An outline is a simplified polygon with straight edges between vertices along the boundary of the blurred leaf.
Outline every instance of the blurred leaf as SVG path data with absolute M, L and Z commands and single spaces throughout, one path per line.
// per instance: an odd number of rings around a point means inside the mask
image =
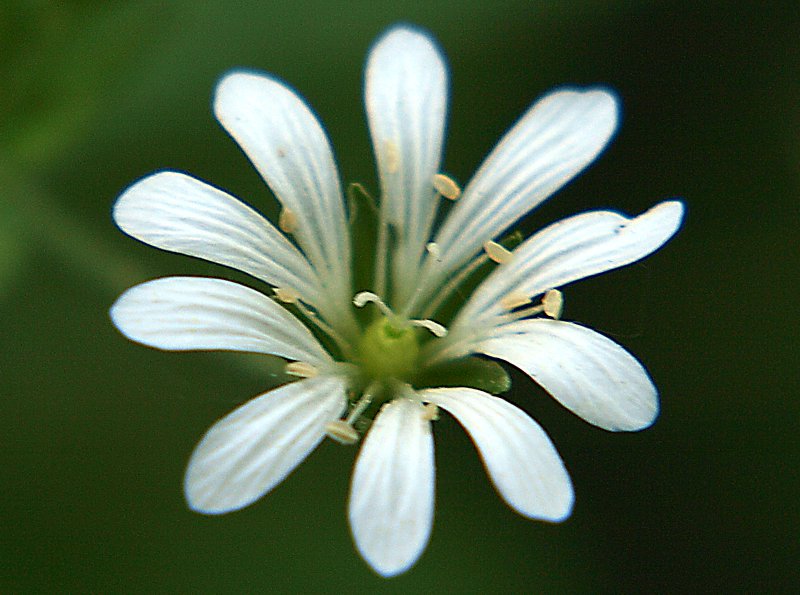
M 158 23 L 153 6 L 142 6 L 138 3 L 86 3 L 14 2 L 6 6 L 0 16 L 6 23 L 7 51 L 0 62 L 0 76 L 4 82 L 0 89 L 0 113 L 4 113 L 2 144 L 19 165 L 34 167 L 48 163 L 85 137 L 104 102 L 114 93 L 119 72 L 124 72 L 143 49 L 147 31 Z M 169 13 L 171 9 L 166 5 L 158 12 Z
M 7 186 L 3 186 L 0 190 L 0 297 L 3 296 L 9 284 L 21 268 L 27 257 L 26 243 L 22 229 L 23 224 L 19 212 L 12 207 Z

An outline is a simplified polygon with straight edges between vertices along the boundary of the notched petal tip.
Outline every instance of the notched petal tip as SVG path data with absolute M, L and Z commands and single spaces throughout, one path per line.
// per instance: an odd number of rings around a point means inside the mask
M 581 107 L 575 111 L 590 115 L 595 119 L 602 118 L 610 122 L 617 123 L 621 113 L 621 102 L 617 93 L 612 88 L 600 85 L 593 86 L 568 86 L 558 87 L 548 92 L 535 102 L 534 106 L 540 108 L 552 103 L 568 106 Z
M 243 69 L 236 69 L 224 74 L 219 80 L 215 88 L 212 102 L 214 115 L 227 131 L 236 139 L 236 123 L 242 120 L 248 120 L 264 103 L 266 98 L 270 98 L 277 102 L 290 98 L 290 105 L 280 107 L 294 111 L 298 108 L 291 104 L 292 99 L 299 102 L 299 111 L 311 109 L 296 90 L 288 83 L 277 76 L 263 71 Z
M 398 23 L 391 26 L 378 37 L 374 43 L 370 52 L 370 56 L 377 49 L 386 45 L 393 44 L 398 44 L 407 46 L 411 44 L 416 45 L 426 45 L 438 49 L 438 45 L 431 33 L 419 26 L 407 23 Z
M 574 491 L 570 483 L 568 494 L 564 495 L 562 500 L 557 503 L 557 506 L 545 512 L 538 512 L 533 515 L 528 515 L 521 512 L 519 513 L 531 519 L 555 524 L 564 522 L 572 515 L 575 500 Z
M 220 110 L 223 106 L 224 100 L 232 94 L 246 92 L 248 88 L 254 84 L 272 83 L 285 86 L 285 84 L 272 75 L 261 71 L 241 68 L 231 70 L 222 75 L 218 80 L 214 90 L 213 101 L 214 114 L 220 119 Z
M 262 497 L 262 494 L 254 494 L 247 498 L 238 498 L 233 494 L 216 486 L 211 490 L 207 484 L 206 473 L 197 469 L 202 465 L 195 464 L 194 456 L 188 466 L 184 477 L 183 488 L 184 496 L 188 508 L 194 512 L 205 515 L 216 516 L 240 510 L 252 504 Z
M 417 561 L 425 548 L 432 528 L 434 507 L 434 462 L 431 423 L 423 418 L 426 411 L 422 404 L 411 399 L 399 398 L 384 405 L 367 434 L 357 459 L 352 479 L 348 515 L 356 547 L 364 558 L 377 573 L 385 577 L 393 576 L 406 571 Z
M 587 149 L 594 145 L 592 149 L 588 154 L 593 155 L 590 160 L 594 159 L 605 150 L 613 138 L 618 128 L 622 109 L 618 94 L 612 88 L 601 86 L 579 87 L 561 87 L 549 92 L 534 103 L 529 113 L 541 112 L 546 114 L 550 109 L 563 111 L 569 113 L 581 123 L 579 127 L 580 133 L 583 137 L 596 139 L 593 143 L 587 144 Z
M 171 185 L 179 182 L 187 175 L 176 171 L 164 170 L 149 174 L 139 179 L 124 189 L 117 198 L 112 207 L 111 213 L 113 221 L 123 232 L 133 237 L 137 237 L 135 229 L 131 229 L 132 218 L 135 222 L 141 217 L 142 211 L 148 207 L 148 196 L 152 193 L 169 189 Z
M 207 499 L 204 495 L 194 488 L 187 479 L 184 483 L 184 495 L 188 508 L 194 512 L 205 515 L 212 516 L 217 516 L 242 509 L 253 503 L 257 498 L 247 502 L 233 506 L 220 505 L 212 499 Z
M 128 292 L 126 291 L 118 297 L 109 309 L 109 317 L 114 325 L 123 336 L 133 340 L 126 331 L 126 316 L 125 312 L 126 308 L 126 303 L 128 299 L 126 296 Z
M 663 221 L 664 228 L 672 228 L 673 230 L 671 235 L 678 231 L 682 225 L 686 212 L 686 208 L 684 202 L 677 199 L 673 199 L 660 203 L 649 210 L 643 215 L 653 214 L 652 216 L 658 215 Z
M 530 319 L 506 325 L 493 337 L 483 342 L 479 349 L 481 353 L 507 361 L 527 374 L 565 407 L 592 425 L 611 431 L 639 431 L 653 424 L 658 415 L 659 402 L 656 388 L 642 364 L 629 352 L 605 336 L 577 324 L 547 319 Z
M 188 504 L 193 510 L 206 514 L 220 514 L 240 509 L 253 503 L 277 486 L 324 438 L 326 424 L 340 415 L 345 407 L 344 378 L 319 376 L 288 384 L 252 399 L 217 422 L 208 430 L 191 455 L 184 481 L 184 491 Z
M 640 215 L 629 219 L 624 225 L 625 228 L 636 226 L 636 236 L 640 238 L 637 244 L 647 248 L 646 252 L 638 258 L 642 258 L 657 250 L 673 237 L 680 228 L 683 221 L 685 210 L 684 204 L 676 199 L 659 203 Z
M 461 387 L 421 390 L 420 397 L 450 412 L 467 431 L 479 452 L 487 472 L 501 497 L 514 510 L 527 518 L 559 523 L 570 515 L 574 500 L 574 493 L 569 475 L 552 442 L 542 428 L 522 410 L 502 399 L 477 390 Z

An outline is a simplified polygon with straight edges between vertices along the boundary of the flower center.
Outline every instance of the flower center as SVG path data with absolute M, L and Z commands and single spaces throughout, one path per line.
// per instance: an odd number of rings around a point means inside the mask
M 420 370 L 420 333 L 429 332 L 435 337 L 444 337 L 448 330 L 437 322 L 427 319 L 409 319 L 395 314 L 391 309 L 377 294 L 364 290 L 354 296 L 353 303 L 358 309 L 372 303 L 380 313 L 376 319 L 368 325 L 356 343 L 355 356 L 353 362 L 360 370 L 358 383 L 365 386 L 359 400 L 352 401 L 350 410 L 346 418 L 333 421 L 326 425 L 326 433 L 333 439 L 344 444 L 354 444 L 367 429 L 376 409 L 383 403 L 395 398 L 404 390 L 413 395 L 409 385 L 414 377 Z M 301 365 L 292 367 L 289 373 L 304 375 L 317 373 L 315 369 Z M 436 419 L 437 412 L 435 407 L 426 410 L 426 419 Z
M 411 375 L 417 368 L 417 360 L 420 352 L 419 343 L 415 327 L 407 326 L 403 328 L 385 316 L 381 316 L 369 325 L 358 342 L 358 357 L 361 368 L 365 375 L 375 380 L 385 380 L 391 378 L 402 380 Z

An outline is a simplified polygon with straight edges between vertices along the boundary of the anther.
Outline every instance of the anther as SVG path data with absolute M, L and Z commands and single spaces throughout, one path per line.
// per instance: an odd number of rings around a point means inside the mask
M 284 207 L 280 213 L 278 223 L 280 229 L 286 234 L 293 233 L 297 228 L 297 224 L 298 222 L 296 213 L 288 208 Z
M 373 302 L 379 299 L 377 295 L 371 292 L 366 291 L 362 291 L 357 294 L 353 297 L 353 303 L 357 308 L 362 308 L 368 303 Z
M 501 298 L 500 303 L 503 308 L 509 311 L 528 304 L 532 301 L 530 297 L 523 292 L 515 290 Z
M 359 435 L 352 425 L 371 403 L 374 396 L 379 387 L 375 382 L 368 386 L 359 400 L 350 412 L 346 420 L 336 420 L 328 423 L 325 428 L 327 435 L 333 439 L 343 444 L 350 445 L 358 441 Z
M 490 259 L 496 263 L 502 264 L 509 262 L 512 257 L 512 253 L 501 245 L 493 241 L 488 241 L 483 244 L 484 250 Z
M 434 189 L 442 196 L 450 200 L 454 200 L 458 199 L 461 193 L 461 190 L 457 183 L 451 178 L 443 174 L 435 174 L 432 181 Z
M 553 319 L 559 319 L 563 310 L 563 294 L 558 290 L 553 289 L 546 291 L 541 302 L 544 309 L 544 314 Z
M 353 304 L 359 308 L 363 308 L 368 303 L 374 303 L 379 309 L 383 315 L 389 318 L 393 318 L 394 314 L 378 295 L 372 292 L 366 291 L 362 291 L 355 295 L 353 299 Z
M 296 304 L 300 296 L 296 291 L 290 288 L 286 287 L 282 288 L 281 287 L 277 287 L 273 289 L 276 298 L 280 301 L 284 303 L 292 304 Z
M 441 252 L 438 244 L 434 242 L 429 242 L 425 247 L 427 252 L 438 262 L 441 262 Z
M 306 362 L 297 361 L 286 364 L 285 371 L 287 374 L 303 378 L 311 378 L 317 376 L 319 372 L 317 368 Z
M 439 418 L 439 409 L 437 405 L 433 403 L 428 403 L 424 405 L 424 410 L 422 413 L 422 419 L 426 421 L 437 421 Z
M 325 427 L 326 434 L 331 438 L 342 444 L 351 445 L 358 441 L 359 435 L 357 431 L 347 422 L 343 420 L 336 420 L 328 423 Z
M 414 319 L 409 320 L 409 324 L 416 327 L 424 328 L 429 331 L 435 336 L 440 338 L 446 336 L 448 332 L 446 327 L 434 321 L 427 319 Z
M 547 316 L 554 319 L 559 319 L 563 306 L 563 294 L 558 290 L 552 289 L 545 292 L 540 303 L 534 306 L 517 310 L 514 309 L 525 305 L 531 301 L 526 298 L 528 302 L 522 302 L 523 296 L 522 292 L 516 291 L 511 292 L 501 299 L 500 303 L 509 313 L 504 316 L 508 320 L 518 320 L 544 313 Z
M 398 147 L 394 141 L 386 140 L 384 145 L 386 160 L 386 169 L 388 173 L 395 174 L 399 169 L 399 161 L 400 159 Z

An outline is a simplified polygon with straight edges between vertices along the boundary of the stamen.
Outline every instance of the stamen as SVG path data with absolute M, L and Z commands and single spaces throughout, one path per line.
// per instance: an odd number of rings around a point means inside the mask
M 444 337 L 447 333 L 447 329 L 442 325 L 434 321 L 426 319 L 416 319 L 404 320 L 395 315 L 394 313 L 377 294 L 367 291 L 362 291 L 355 295 L 353 299 L 353 304 L 360 309 L 368 303 L 374 303 L 385 317 L 401 328 L 411 326 L 425 328 L 437 337 Z
M 505 309 L 509 311 L 524 305 L 530 304 L 532 300 L 528 295 L 523 292 L 516 290 L 514 290 L 502 298 L 500 301 L 501 306 Z
M 299 293 L 293 289 L 288 287 L 274 287 L 273 290 L 276 299 L 281 302 L 295 306 L 307 319 L 334 340 L 339 347 L 348 355 L 352 355 L 352 348 L 349 343 L 335 330 L 302 302 Z
M 353 299 L 353 304 L 359 308 L 363 308 L 368 303 L 373 303 L 378 307 L 382 314 L 388 318 L 396 318 L 393 312 L 377 294 L 367 291 L 362 291 L 355 295 Z
M 438 262 L 441 262 L 441 252 L 438 244 L 434 242 L 429 242 L 425 247 L 427 252 Z
M 346 420 L 336 420 L 328 423 L 325 428 L 328 436 L 337 441 L 343 444 L 350 445 L 358 441 L 359 435 L 353 426 L 353 424 L 363 412 L 371 403 L 374 396 L 380 387 L 378 383 L 372 382 L 365 390 L 362 396 L 351 411 Z
M 488 254 L 483 253 L 474 259 L 453 276 L 430 302 L 426 308 L 422 312 L 423 317 L 427 318 L 431 317 L 462 283 L 475 271 L 489 260 Z M 411 300 L 406 308 L 407 310 L 416 305 L 416 300 Z
M 439 418 L 439 409 L 437 405 L 433 403 L 428 403 L 424 405 L 424 410 L 422 414 L 422 419 L 426 421 L 437 421 Z
M 351 411 L 347 418 L 346 423 L 352 425 L 353 423 L 370 404 L 379 387 L 378 383 L 372 382 L 365 390 L 362 396 Z
M 359 434 L 349 423 L 343 420 L 336 420 L 328 423 L 325 427 L 326 434 L 331 438 L 345 445 L 351 445 L 357 442 L 359 438 Z
M 510 312 L 504 316 L 504 319 L 511 321 L 519 320 L 542 313 L 551 318 L 556 319 L 560 317 L 563 307 L 563 294 L 558 290 L 552 289 L 545 292 L 540 303 L 535 306 L 511 312 L 514 301 L 515 294 L 521 296 L 521 292 L 512 292 L 500 300 L 501 305 Z M 513 307 L 518 307 L 525 304 L 519 304 Z
M 375 288 L 379 293 L 384 293 L 386 285 L 386 273 L 388 257 L 388 248 L 389 234 L 388 223 L 386 219 L 386 208 L 382 202 L 380 213 L 374 272 Z
M 297 228 L 298 220 L 295 212 L 288 208 L 284 207 L 280 213 L 278 223 L 280 229 L 286 234 L 293 233 Z
M 346 354 L 351 355 L 352 349 L 349 343 L 332 327 L 324 321 L 313 311 L 297 299 L 293 304 L 306 318 L 333 339 Z
M 558 290 L 552 289 L 544 293 L 542 303 L 544 314 L 553 319 L 559 319 L 563 310 L 563 294 Z
M 296 291 L 290 288 L 286 287 L 283 288 L 279 287 L 275 287 L 273 289 L 276 298 L 280 301 L 284 303 L 290 304 L 294 304 L 298 302 L 300 296 Z
M 317 368 L 306 362 L 296 361 L 287 364 L 285 367 L 285 372 L 290 375 L 297 376 L 303 378 L 311 378 L 317 376 L 319 372 Z
M 440 338 L 446 336 L 448 332 L 444 326 L 434 321 L 427 319 L 413 319 L 409 321 L 409 325 L 417 327 L 424 328 L 429 331 L 435 336 Z
M 399 150 L 396 143 L 388 139 L 384 144 L 384 148 L 386 157 L 386 169 L 388 173 L 395 174 L 399 169 L 399 163 L 400 159 Z
M 483 249 L 491 260 L 498 264 L 504 264 L 510 261 L 512 257 L 512 253 L 501 245 L 493 241 L 488 241 L 483 244 Z
M 451 178 L 443 174 L 435 174 L 433 177 L 433 185 L 435 190 L 444 197 L 450 200 L 457 200 L 461 194 L 461 190 L 457 183 Z

